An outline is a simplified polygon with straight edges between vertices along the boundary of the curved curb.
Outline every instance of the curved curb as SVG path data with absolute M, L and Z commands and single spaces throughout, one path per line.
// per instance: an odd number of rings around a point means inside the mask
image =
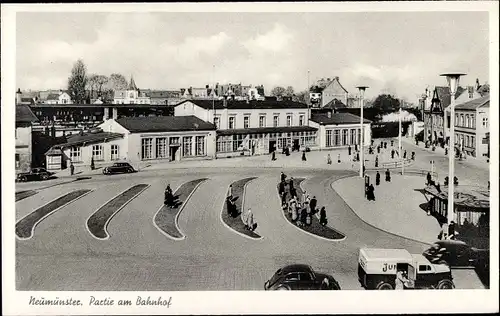
M 161 205 L 157 212 L 155 214 L 152 219 L 154 225 L 162 234 L 171 239 L 175 241 L 181 241 L 186 239 L 187 237 L 182 232 L 178 224 L 178 219 L 185 206 L 191 197 L 200 185 L 210 179 L 206 178 L 202 178 L 202 182 L 201 180 L 193 189 L 182 204 L 175 217 L 174 220 L 175 227 L 182 237 L 175 237 L 170 235 L 158 227 L 159 226 L 155 223 L 155 219 L 160 210 L 165 206 Z M 174 193 L 184 184 L 189 182 L 191 181 L 189 181 L 180 185 L 174 192 Z M 197 179 L 195 180 L 200 180 L 201 179 Z
M 286 217 L 283 210 L 281 208 L 280 212 L 287 223 L 296 229 L 306 234 L 319 239 L 331 242 L 343 241 L 345 238 L 345 234 L 343 239 L 329 239 L 309 232 L 302 229 L 301 229 L 290 222 Z M 278 188 L 276 188 L 276 190 L 278 194 L 278 198 L 281 204 L 281 198 L 280 200 Z M 305 179 L 300 182 L 302 182 L 306 180 L 308 178 L 302 178 Z
M 51 215 L 53 213 L 66 206 L 83 197 L 94 191 L 94 189 L 90 189 L 89 191 L 66 203 L 55 209 L 47 214 L 41 218 L 36 222 L 34 224 L 32 228 L 30 237 L 26 238 L 23 238 L 19 237 L 16 233 L 15 235 L 18 240 L 23 241 L 32 239 L 34 235 L 34 231 L 37 225 L 41 222 L 47 217 Z M 31 212 L 20 219 L 16 222 L 18 223 L 23 219 L 28 216 L 34 212 Z M 60 196 L 56 198 L 45 204 L 46 205 L 62 197 Z M 44 205 L 40 206 L 43 207 Z
M 144 191 L 150 187 L 148 183 L 146 187 L 145 187 L 140 191 L 132 197 L 112 214 L 106 221 L 103 227 L 103 229 L 106 235 L 106 237 L 102 238 L 95 236 L 90 230 L 88 226 L 88 222 L 90 218 L 93 215 L 102 207 L 104 206 L 118 196 L 129 190 L 131 188 L 129 188 L 107 201 L 103 204 L 93 213 L 87 218 L 85 227 L 92 237 L 98 240 L 107 240 L 111 237 L 110 236 L 107 230 L 108 225 L 112 218 L 128 204 L 137 197 Z
M 356 177 L 352 175 L 345 175 L 331 181 L 329 187 L 341 198 L 344 203 L 351 211 L 356 217 L 369 226 L 375 229 L 393 236 L 408 240 L 414 242 L 415 242 L 429 246 L 431 245 L 431 244 L 408 237 L 397 234 L 380 228 L 371 224 L 367 222 L 356 213 L 352 208 L 338 192 L 333 188 L 333 184 L 338 181 L 347 178 L 352 177 Z
M 243 237 L 247 238 L 251 240 L 260 240 L 264 239 L 264 237 L 259 235 L 259 238 L 254 238 L 241 233 L 227 224 L 226 224 L 222 218 L 222 214 L 224 211 L 224 204 L 226 203 L 225 199 L 222 203 L 221 211 L 219 214 L 219 218 L 222 223 L 225 226 L 230 230 L 234 232 Z M 252 179 L 246 182 L 244 186 L 243 187 L 243 197 L 241 203 L 241 207 L 242 209 L 245 204 L 245 196 L 246 188 L 247 184 L 251 182 L 256 179 L 258 178 L 256 177 L 251 177 Z M 228 185 L 226 192 L 226 194 L 229 190 L 229 187 Z M 242 218 L 240 217 L 241 221 L 244 223 Z M 240 213 L 243 214 L 243 211 Z M 230 184 L 232 185 L 234 182 Z
M 334 231 L 339 234 L 344 236 L 343 238 L 337 239 L 328 239 L 327 237 L 328 240 L 337 241 L 345 241 L 343 240 L 347 239 L 347 235 L 344 233 L 339 231 L 331 226 L 327 224 L 326 225 L 326 226 Z M 304 180 L 299 183 L 299 186 L 303 192 L 307 192 L 306 191 L 303 186 L 303 183 L 306 181 L 310 180 L 310 178 L 304 178 Z M 320 217 L 317 212 L 314 216 L 315 216 L 319 221 Z M 321 237 L 320 235 L 319 237 Z

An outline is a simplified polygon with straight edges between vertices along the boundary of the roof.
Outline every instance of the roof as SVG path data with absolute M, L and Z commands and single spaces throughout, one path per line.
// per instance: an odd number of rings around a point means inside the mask
M 52 147 L 59 148 L 73 146 L 88 143 L 94 143 L 106 141 L 118 138 L 122 138 L 124 135 L 119 133 L 115 133 L 105 132 L 99 131 L 101 132 L 92 133 L 76 134 L 68 136 L 66 143 L 58 144 Z
M 223 100 L 214 100 L 206 99 L 204 100 L 187 100 L 179 103 L 175 106 L 179 106 L 185 102 L 191 102 L 205 109 L 209 110 L 213 108 L 218 109 L 249 109 L 291 109 L 302 108 L 307 109 L 308 105 L 304 103 L 297 102 L 288 100 L 279 101 L 275 100 L 265 100 L 261 101 L 255 100 L 246 101 L 232 100 L 227 100 L 225 108 Z
M 474 110 L 481 107 L 489 107 L 490 102 L 490 98 L 489 95 L 487 95 L 482 97 L 475 99 L 456 105 L 455 106 L 455 110 Z
M 489 84 L 485 84 L 481 86 L 480 86 L 478 90 L 476 91 L 482 96 L 486 96 L 484 95 L 489 94 L 490 88 Z
M 58 100 L 59 98 L 59 94 L 56 94 L 52 93 L 48 95 L 46 100 Z
M 347 106 L 341 101 L 337 99 L 333 99 L 324 106 L 324 108 L 330 108 L 334 109 L 339 108 L 346 108 Z
M 201 131 L 214 130 L 216 129 L 214 125 L 204 121 L 194 116 L 158 116 L 156 117 L 123 117 L 116 120 L 116 122 L 131 132 L 163 132 L 186 131 Z
M 490 209 L 490 205 L 489 190 L 477 186 L 460 185 L 453 187 L 455 188 L 454 193 L 455 197 L 454 202 L 455 206 L 457 206 L 459 210 L 463 209 L 471 211 L 476 211 L 483 212 Z M 447 200 L 448 194 L 448 186 L 441 186 L 441 192 L 438 192 L 435 186 L 428 186 L 423 190 L 427 193 L 441 200 Z
M 165 98 L 180 97 L 182 92 L 178 91 L 158 90 L 157 90 L 155 91 L 150 91 L 147 95 L 151 98 Z
M 16 123 L 28 123 L 37 122 L 38 118 L 35 116 L 31 110 L 30 106 L 26 105 L 16 105 Z
M 137 87 L 133 78 L 133 76 L 131 76 L 131 78 L 130 82 L 128 86 L 128 90 L 137 90 Z
M 349 113 L 333 113 L 330 118 L 326 115 L 322 114 L 312 114 L 311 120 L 321 125 L 329 125 L 350 124 L 360 124 L 360 117 L 356 115 Z M 364 119 L 363 123 L 370 123 L 373 122 L 367 119 Z
M 412 261 L 412 257 L 411 255 L 407 250 L 403 249 L 386 249 L 368 248 L 364 248 L 359 251 L 363 252 L 366 258 L 367 259 L 378 260 L 376 259 L 385 260 L 388 258 L 402 258 L 407 260 L 408 261 Z
M 49 149 L 45 154 L 47 156 L 53 156 L 62 155 L 63 153 L 59 148 L 55 148 L 53 147 Z
M 281 269 L 282 273 L 297 272 L 308 272 L 312 270 L 310 266 L 305 264 L 291 264 L 293 265 L 289 265 L 285 266 Z
M 434 90 L 433 96 L 433 100 L 436 99 L 438 100 L 441 108 L 440 111 L 442 111 L 451 104 L 451 95 L 450 88 L 446 86 L 436 86 Z M 456 92 L 455 93 L 455 98 L 459 97 L 466 89 L 462 87 L 458 87 Z
M 303 132 L 312 131 L 317 131 L 317 129 L 313 127 L 307 126 L 293 126 L 289 127 L 270 127 L 258 128 L 236 129 L 218 130 L 217 133 L 219 135 L 231 135 L 244 134 L 277 133 Z

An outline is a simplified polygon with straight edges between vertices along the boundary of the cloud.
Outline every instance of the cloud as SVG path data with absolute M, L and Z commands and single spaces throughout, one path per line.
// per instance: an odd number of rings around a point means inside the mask
M 288 48 L 288 46 L 294 37 L 290 31 L 283 24 L 275 23 L 273 29 L 268 32 L 264 34 L 258 35 L 254 37 L 242 42 L 243 46 L 248 49 L 249 52 L 253 54 L 276 53 L 283 51 Z

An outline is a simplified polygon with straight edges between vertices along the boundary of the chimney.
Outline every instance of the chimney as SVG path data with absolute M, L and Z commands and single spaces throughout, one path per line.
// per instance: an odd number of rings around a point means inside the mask
M 337 76 L 333 78 L 338 81 L 339 79 L 339 77 Z
M 22 94 L 19 88 L 18 91 L 16 93 L 16 101 L 18 105 L 19 103 L 20 105 L 21 101 Z
M 476 92 L 480 87 L 479 79 L 478 78 L 476 80 L 476 84 L 475 86 Z

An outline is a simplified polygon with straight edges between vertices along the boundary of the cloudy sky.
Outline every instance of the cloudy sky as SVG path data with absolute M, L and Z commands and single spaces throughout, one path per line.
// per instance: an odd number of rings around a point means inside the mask
M 339 76 L 342 83 L 350 93 L 356 93 L 355 85 L 369 84 L 368 96 L 389 92 L 413 101 L 429 85 L 444 85 L 446 80 L 438 76 L 441 71 L 455 69 L 465 71 L 468 75 L 463 80 L 463 84 L 473 84 L 476 78 L 483 82 L 488 80 L 489 52 L 488 14 L 481 12 L 453 12 L 313 13 L 29 13 L 17 13 L 16 85 L 22 89 L 64 89 L 73 63 L 80 58 L 84 60 L 89 72 L 107 75 L 117 72 L 129 78 L 132 73 L 139 88 L 164 89 L 178 89 L 184 87 L 202 87 L 216 81 L 222 83 L 264 84 L 268 92 L 276 85 L 291 85 L 297 90 L 306 89 L 309 69 L 311 84 L 315 79 Z

